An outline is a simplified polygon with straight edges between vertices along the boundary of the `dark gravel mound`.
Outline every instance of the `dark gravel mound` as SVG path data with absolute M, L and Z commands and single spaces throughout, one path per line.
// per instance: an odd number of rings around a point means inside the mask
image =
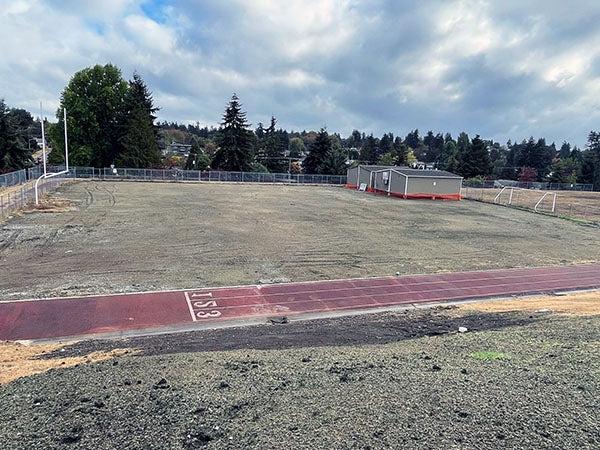
M 598 398 L 600 394 L 600 318 L 568 318 L 551 316 L 530 323 L 476 332 L 435 334 L 386 344 L 215 352 L 176 353 L 147 356 L 128 356 L 110 361 L 58 370 L 22 379 L 0 388 L 0 444 L 5 449 L 288 449 L 380 449 L 384 448 L 437 449 L 600 449 Z M 343 331 L 354 321 L 367 320 L 358 317 L 341 320 Z M 308 340 L 317 327 L 313 323 L 300 338 Z M 335 321 L 325 321 L 322 325 L 335 328 Z M 195 347 L 201 339 L 206 333 L 197 333 Z M 281 330 L 293 324 L 275 325 Z
M 83 341 L 43 356 L 47 358 L 84 355 L 97 350 L 132 347 L 139 349 L 142 354 L 147 355 L 188 352 L 248 349 L 259 349 L 263 350 L 323 346 L 342 346 L 360 344 L 382 344 L 428 336 L 456 333 L 460 326 L 472 331 L 498 330 L 510 326 L 524 325 L 543 319 L 544 315 L 521 313 L 459 313 L 452 305 L 433 308 L 401 311 L 397 313 L 368 314 L 351 317 L 288 322 L 274 321 L 272 325 L 262 325 L 191 332 L 113 340 L 99 340 Z

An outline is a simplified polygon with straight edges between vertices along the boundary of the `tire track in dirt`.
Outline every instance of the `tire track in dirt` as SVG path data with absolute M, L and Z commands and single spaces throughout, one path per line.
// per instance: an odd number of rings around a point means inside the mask
M 0 243 L 0 253 L 1 253 L 6 250 L 10 247 L 14 245 L 16 240 L 18 237 L 22 232 L 22 230 L 18 229 L 19 230 L 14 230 L 7 239 L 1 242 Z
M 37 252 L 33 252 L 30 257 L 26 258 L 27 262 L 45 255 L 47 250 L 54 244 L 59 236 L 70 226 L 78 226 L 72 224 L 76 221 L 80 222 L 83 227 L 89 230 L 98 225 L 86 221 L 84 213 L 92 207 L 96 202 L 96 198 L 92 189 L 88 188 L 87 184 L 83 184 L 83 188 L 86 192 L 86 196 L 78 211 L 73 212 L 62 224 L 58 225 L 38 247 Z M 106 215 L 107 211 L 103 214 Z

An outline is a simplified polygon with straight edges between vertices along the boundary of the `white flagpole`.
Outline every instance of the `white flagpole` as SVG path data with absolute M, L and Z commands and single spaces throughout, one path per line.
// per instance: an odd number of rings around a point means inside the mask
M 65 153 L 65 159 L 66 169 L 64 170 L 68 171 L 69 169 L 68 147 L 67 132 L 67 117 L 66 108 L 67 107 L 63 108 L 64 132 Z
M 42 107 L 42 103 L 40 100 L 40 113 L 41 127 L 42 135 L 43 157 L 43 172 L 45 176 L 47 172 L 46 157 L 46 146 L 45 137 L 44 124 L 44 120 Z

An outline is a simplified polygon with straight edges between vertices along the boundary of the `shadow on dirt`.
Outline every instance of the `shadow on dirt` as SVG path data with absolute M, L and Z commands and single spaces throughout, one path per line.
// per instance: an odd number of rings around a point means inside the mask
M 336 346 L 374 344 L 383 344 L 422 337 L 458 333 L 459 327 L 465 327 L 469 332 L 493 330 L 516 326 L 523 326 L 543 319 L 543 315 L 514 312 L 496 313 L 471 313 L 463 314 L 456 311 L 454 307 L 440 307 L 430 309 L 403 311 L 394 313 L 372 314 L 337 318 L 287 322 L 264 325 L 198 331 L 110 340 L 94 340 L 82 341 L 65 347 L 59 351 L 46 354 L 40 357 L 48 358 L 84 355 L 94 351 L 128 347 L 139 349 L 139 355 L 149 355 L 246 349 L 257 349 L 261 350 L 327 346 Z

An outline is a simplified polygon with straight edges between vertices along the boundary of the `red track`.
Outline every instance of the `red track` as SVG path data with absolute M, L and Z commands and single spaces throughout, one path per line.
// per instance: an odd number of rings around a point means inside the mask
M 226 321 L 241 321 L 268 316 L 284 316 L 389 307 L 416 304 L 570 290 L 600 288 L 600 264 L 542 268 L 497 270 L 493 271 L 327 281 L 176 291 L 0 302 L 0 340 L 60 338 L 107 333 L 118 333 L 135 330 L 184 327 L 200 323 L 212 323 Z

